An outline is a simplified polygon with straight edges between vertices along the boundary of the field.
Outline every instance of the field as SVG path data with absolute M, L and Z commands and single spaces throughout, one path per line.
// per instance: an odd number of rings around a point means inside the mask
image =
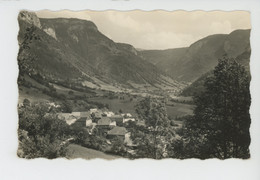
M 135 106 L 138 101 L 138 98 L 134 99 L 131 102 L 130 99 L 128 97 L 124 97 L 124 99 L 112 99 L 100 97 L 95 97 L 97 98 L 91 98 L 88 100 L 102 103 L 110 105 L 109 106 L 111 111 L 116 112 L 118 112 L 120 108 L 124 113 L 128 112 L 135 115 Z M 181 103 L 175 103 L 174 101 L 173 106 L 169 105 L 165 106 L 167 107 L 167 114 L 171 117 L 173 118 L 187 115 L 192 115 L 193 113 L 194 105 L 192 105 Z
M 89 93 L 82 92 L 70 89 L 53 83 L 51 83 L 56 90 L 56 92 L 60 94 L 64 94 L 68 97 L 73 97 L 75 95 L 81 96 L 84 95 L 89 95 Z M 73 92 L 73 95 L 68 95 L 70 91 Z
M 174 103 L 174 106 L 167 106 L 167 112 L 168 116 L 172 117 L 172 118 L 188 115 L 192 115 L 193 113 L 194 105 L 192 105 L 181 103 Z
M 103 97 L 102 95 L 108 94 L 101 90 L 95 90 L 95 94 L 99 94 L 102 96 L 94 97 L 92 93 L 88 93 L 76 91 L 56 84 L 52 84 L 58 94 L 64 94 L 68 98 L 72 98 L 76 96 L 84 96 L 82 95 L 93 96 L 87 100 L 91 101 L 96 102 L 104 104 L 108 104 L 110 111 L 117 112 L 121 111 L 124 113 L 130 113 L 136 116 L 135 106 L 142 97 L 135 95 L 128 95 L 120 93 L 111 96 Z M 29 82 L 35 86 L 30 88 L 25 87 L 21 87 L 19 93 L 19 102 L 22 102 L 26 98 L 32 102 L 39 101 L 48 101 L 52 98 L 47 95 L 42 93 L 39 89 L 48 88 L 43 85 L 30 78 L 29 76 L 25 76 L 25 79 Z M 192 115 L 193 113 L 194 105 L 191 105 L 179 102 L 172 102 L 169 104 L 167 104 L 167 113 L 172 119 L 183 116 L 188 115 Z M 176 97 L 173 99 L 183 101 L 181 100 L 190 100 L 190 98 L 183 99 L 183 97 Z M 73 92 L 72 94 L 68 92 Z
M 19 97 L 18 102 L 21 103 L 22 103 L 25 98 L 30 100 L 30 102 L 48 102 L 51 97 L 48 97 L 50 96 L 44 94 L 37 89 L 33 88 L 21 87 L 21 89 L 19 91 Z
M 117 159 L 120 158 L 119 156 L 109 155 L 99 151 L 83 147 L 79 145 L 74 144 L 70 144 L 68 147 L 69 154 L 70 154 L 68 158 L 71 159 L 81 158 L 86 159 L 92 159 L 99 158 L 109 160 Z
M 124 97 L 124 99 L 120 99 L 116 98 L 117 99 L 112 99 L 101 97 L 96 97 L 94 98 L 90 98 L 89 101 L 97 102 L 110 105 L 109 106 L 109 109 L 114 112 L 118 112 L 121 109 L 123 113 L 128 113 L 135 114 L 135 109 L 136 99 L 134 99 L 131 101 L 130 102 L 130 98 Z

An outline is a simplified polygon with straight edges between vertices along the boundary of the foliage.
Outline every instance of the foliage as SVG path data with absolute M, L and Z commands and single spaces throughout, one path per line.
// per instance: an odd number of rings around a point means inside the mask
M 18 132 L 19 138 L 19 149 L 18 154 L 20 157 L 29 158 L 45 157 L 51 159 L 59 157 L 65 157 L 67 153 L 66 148 L 66 144 L 62 144 L 68 137 L 68 125 L 64 122 L 59 120 L 53 115 L 46 115 L 48 107 L 41 104 L 36 104 L 38 105 L 26 106 L 19 109 L 19 128 Z
M 72 103 L 68 100 L 64 100 L 66 101 L 63 101 L 61 107 L 63 112 L 66 113 L 71 113 L 73 109 Z
M 181 93 L 182 96 L 193 96 L 197 95 L 201 92 L 205 90 L 204 83 L 207 78 L 214 72 L 210 71 L 204 74 L 195 81 L 190 85 L 185 88 Z
M 215 68 L 213 76 L 207 78 L 204 85 L 206 90 L 194 98 L 194 101 L 197 106 L 194 111 L 194 117 L 188 118 L 185 124 L 185 134 L 188 140 L 185 151 L 189 153 L 194 157 L 203 158 L 207 158 L 214 157 L 226 159 L 227 158 L 249 158 L 249 146 L 250 142 L 249 127 L 251 122 L 249 113 L 250 101 L 249 83 L 250 79 L 244 68 L 238 63 L 232 59 L 223 58 Z
M 167 117 L 167 114 L 165 104 L 159 100 L 148 97 L 142 100 L 137 104 L 136 109 L 139 119 L 144 120 L 145 122 L 146 128 L 142 130 L 138 130 L 130 134 L 134 136 L 131 138 L 135 141 L 134 142 L 138 144 L 138 155 L 141 157 L 145 157 L 150 158 L 159 159 L 163 157 L 164 149 L 165 144 L 166 146 L 165 140 L 164 142 L 167 133 L 170 133 L 170 135 L 174 135 L 169 132 L 168 128 L 170 127 L 170 122 Z
M 138 105 L 137 103 L 136 110 L 137 114 L 140 119 L 144 120 L 147 127 L 151 127 L 154 129 L 156 129 L 160 127 L 167 127 L 169 123 L 169 121 L 167 117 L 166 106 L 165 108 L 165 103 L 162 102 L 158 100 L 149 97 L 140 101 Z
M 127 154 L 126 149 L 124 145 L 124 141 L 121 138 L 117 137 L 115 138 L 114 138 L 112 142 L 112 146 L 110 150 L 108 151 L 107 152 L 107 153 L 111 153 L 117 155 L 119 155 L 125 157 Z

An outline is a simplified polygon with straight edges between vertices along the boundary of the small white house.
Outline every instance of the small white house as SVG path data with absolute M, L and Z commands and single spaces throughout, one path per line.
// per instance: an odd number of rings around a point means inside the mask
M 76 122 L 77 120 L 77 118 L 73 116 L 69 117 L 71 118 L 66 119 L 66 123 L 69 125 L 70 125 Z
M 51 102 L 47 103 L 49 106 L 57 108 L 61 106 L 60 105 L 56 105 L 54 102 Z
M 92 126 L 92 120 L 91 119 L 87 119 L 86 121 L 86 125 L 87 127 Z
M 72 112 L 71 115 L 78 117 L 80 117 L 80 114 L 82 113 L 78 112 Z
M 135 119 L 136 118 L 124 118 L 123 121 L 123 123 L 125 123 L 129 121 L 133 121 L 134 123 Z
M 109 112 L 104 112 L 104 115 L 105 113 L 107 117 L 111 117 L 115 115 L 112 111 L 107 111 Z
M 97 108 L 94 108 L 90 109 L 90 114 L 97 112 L 99 110 Z
M 133 116 L 129 113 L 126 113 L 127 118 L 128 117 L 132 117 Z
M 112 121 L 110 124 L 110 126 L 116 126 L 116 121 Z

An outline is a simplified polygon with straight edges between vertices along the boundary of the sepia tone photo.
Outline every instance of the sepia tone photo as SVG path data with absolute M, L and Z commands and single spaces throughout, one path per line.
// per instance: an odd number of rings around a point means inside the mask
M 77 158 L 90 159 L 100 158 L 109 160 L 122 158 L 127 159 L 138 159 L 142 158 L 157 159 L 171 158 L 176 159 L 187 159 L 191 158 L 204 159 L 215 158 L 222 159 L 235 158 L 246 159 L 250 158 L 250 125 L 251 121 L 249 111 L 251 100 L 249 88 L 251 79 L 249 66 L 251 50 L 250 45 L 250 13 L 246 11 L 164 11 L 160 10 L 150 11 L 135 10 L 131 11 L 51 11 L 45 10 L 32 12 L 23 10 L 18 15 L 19 30 L 18 35 L 19 50 L 17 60 L 19 66 L 18 85 L 19 90 L 18 111 L 19 118 L 18 135 L 19 146 L 17 152 L 18 157 L 27 159 L 42 158 L 54 159 L 59 158 L 73 159 Z

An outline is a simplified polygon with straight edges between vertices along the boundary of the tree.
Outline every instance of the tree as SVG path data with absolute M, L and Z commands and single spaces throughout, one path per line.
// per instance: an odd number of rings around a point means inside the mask
M 203 158 L 216 157 L 225 159 L 233 157 L 238 158 L 249 158 L 249 148 L 250 140 L 249 129 L 251 121 L 249 111 L 251 100 L 249 89 L 250 78 L 244 67 L 234 60 L 225 57 L 220 60 L 217 66 L 215 67 L 213 75 L 207 78 L 204 85 L 205 89 L 202 93 L 195 97 L 194 100 L 196 107 L 194 111 L 194 117 L 187 121 L 186 126 L 187 131 L 193 139 L 192 142 L 198 141 L 195 144 L 199 145 L 196 150 L 198 150 L 197 155 Z
M 61 105 L 62 111 L 65 113 L 71 113 L 73 109 L 73 104 L 70 102 L 72 101 L 64 100 Z
M 162 147 L 166 144 L 162 140 L 168 130 L 170 122 L 167 116 L 166 107 L 164 103 L 156 99 L 149 97 L 142 100 L 137 104 L 136 109 L 139 119 L 144 120 L 145 124 L 148 129 L 148 133 L 142 134 L 144 133 L 139 133 L 141 138 L 142 137 L 139 143 L 139 148 L 143 150 L 148 150 L 143 153 L 144 154 L 146 153 L 149 158 L 156 158 L 154 159 L 162 158 Z M 149 147 L 147 148 L 144 147 Z
M 19 128 L 18 132 L 19 142 L 19 147 L 18 154 L 20 157 L 29 158 L 45 157 L 51 159 L 59 157 L 64 157 L 67 155 L 66 144 L 62 145 L 63 142 L 70 136 L 68 132 L 69 132 L 68 125 L 64 121 L 58 120 L 55 116 L 50 114 L 46 115 L 48 107 L 41 104 L 37 104 L 30 106 L 24 107 L 19 109 Z
M 117 138 L 114 138 L 112 142 L 112 146 L 109 152 L 117 155 L 125 156 L 126 154 L 126 149 L 124 145 L 124 141 L 120 138 L 116 137 Z

